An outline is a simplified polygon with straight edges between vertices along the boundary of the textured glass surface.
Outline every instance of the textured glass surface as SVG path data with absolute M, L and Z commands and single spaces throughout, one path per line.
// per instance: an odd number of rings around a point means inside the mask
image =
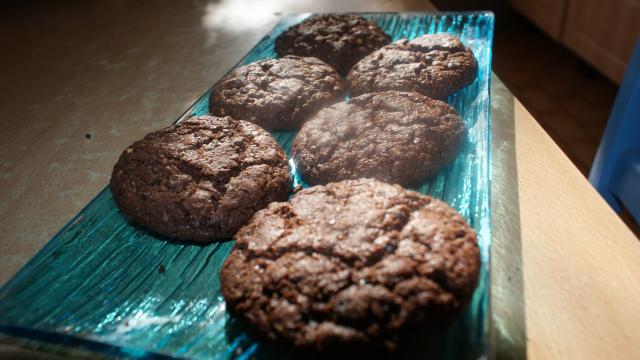
M 116 208 L 109 190 L 105 189 L 47 244 L 23 269 L 0 290 L 0 331 L 18 337 L 92 348 L 108 355 L 142 357 L 158 354 L 183 358 L 274 358 L 273 350 L 249 337 L 228 314 L 219 289 L 219 270 L 233 244 L 229 241 L 204 246 L 172 242 L 133 225 Z M 479 62 L 478 78 L 472 85 L 448 98 L 469 126 L 468 139 L 462 152 L 453 163 L 416 190 L 447 201 L 463 215 L 478 232 L 482 259 L 481 278 L 471 304 L 455 323 L 440 334 L 429 349 L 414 357 L 471 358 L 485 357 L 488 351 L 490 222 L 489 215 L 490 174 L 489 169 L 490 104 L 489 91 L 493 14 L 483 13 L 454 13 L 362 14 L 376 22 L 396 40 L 405 37 L 412 38 L 425 33 L 451 33 L 459 36 L 473 51 Z M 274 39 L 287 27 L 304 19 L 308 14 L 285 18 L 242 59 L 241 64 L 274 57 Z M 206 94 L 178 120 L 194 115 L 208 112 L 208 98 Z M 288 153 L 295 133 L 273 133 L 277 140 Z

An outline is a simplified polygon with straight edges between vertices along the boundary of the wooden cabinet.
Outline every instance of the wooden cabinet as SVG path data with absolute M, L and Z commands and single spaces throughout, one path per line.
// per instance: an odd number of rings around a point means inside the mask
M 557 41 L 561 41 L 561 37 L 566 1 L 568 0 L 509 0 L 509 2 L 514 8 L 527 17 L 551 37 Z
M 596 68 L 616 83 L 620 83 L 634 47 L 640 33 L 640 0 L 569 0 L 562 39 L 563 43 Z
M 556 41 L 560 41 L 584 60 L 589 63 L 614 82 L 619 84 L 623 78 L 626 66 L 640 34 L 640 0 L 509 0 L 511 6 L 528 18 Z

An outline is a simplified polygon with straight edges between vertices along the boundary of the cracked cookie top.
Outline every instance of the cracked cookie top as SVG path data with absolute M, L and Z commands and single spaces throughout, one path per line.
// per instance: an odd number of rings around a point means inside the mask
M 279 56 L 291 55 L 308 56 L 319 58 L 335 68 L 341 75 L 346 76 L 350 68 L 362 58 L 376 49 L 390 43 L 390 37 L 374 22 L 356 15 L 342 14 L 326 14 L 311 17 L 285 31 L 276 39 L 275 50 Z
M 258 210 L 264 208 L 269 202 L 286 200 L 291 187 L 291 182 L 286 155 L 267 131 L 254 124 L 225 117 L 200 116 L 189 119 L 179 124 L 153 132 L 133 144 L 123 152 L 113 170 L 110 187 L 115 201 L 120 210 L 137 222 L 160 234 L 182 240 L 206 242 L 221 238 L 228 238 Z
M 321 108 L 334 102 L 341 100 L 345 93 L 345 88 L 339 74 L 330 66 L 315 58 L 309 57 L 286 56 L 282 58 L 258 61 L 235 69 L 222 79 L 212 91 L 209 107 L 213 115 L 226 116 L 249 121 L 268 129 L 277 130 L 291 130 L 298 129 L 310 114 L 311 116 Z
M 473 82 L 477 75 L 477 62 L 472 52 L 462 44 L 459 38 L 446 34 L 429 34 L 410 40 L 404 39 L 383 47 L 371 53 L 356 64 L 349 73 L 348 77 L 351 88 L 354 95 L 365 93 L 389 90 L 408 91 L 415 91 L 436 99 L 443 99 Z
M 273 203 L 257 213 L 235 236 L 236 243 L 221 271 L 222 292 L 230 310 L 242 317 L 268 338 L 288 342 L 297 347 L 328 351 L 338 348 L 375 348 L 394 350 L 414 331 L 424 331 L 428 334 L 442 327 L 467 304 L 476 286 L 480 267 L 480 259 L 475 232 L 458 213 L 445 203 L 412 191 L 371 179 L 344 181 L 305 189 L 295 194 L 290 202 Z
M 303 126 L 293 143 L 292 154 L 302 176 L 307 183 L 314 185 L 335 181 L 365 177 L 405 185 L 414 185 L 433 175 L 443 166 L 454 158 L 465 133 L 465 126 L 455 110 L 446 103 L 415 93 L 389 91 L 361 95 L 350 99 L 349 103 L 340 103 L 321 110 Z

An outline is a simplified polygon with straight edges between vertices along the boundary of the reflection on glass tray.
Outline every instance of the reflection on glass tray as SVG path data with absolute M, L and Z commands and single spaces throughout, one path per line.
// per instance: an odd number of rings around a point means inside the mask
M 203 246 L 179 244 L 157 236 L 131 224 L 117 209 L 108 189 L 104 189 L 31 260 L 0 291 L 0 332 L 26 342 L 54 343 L 97 351 L 108 356 L 127 357 L 165 356 L 184 358 L 253 358 L 278 357 L 245 333 L 225 310 L 225 304 L 219 290 L 219 270 L 234 242 L 230 241 Z M 490 173 L 490 106 L 489 87 L 494 16 L 487 12 L 471 13 L 368 13 L 362 15 L 377 22 L 395 40 L 414 37 L 427 33 L 453 33 L 473 50 L 479 65 L 478 79 L 470 86 L 447 99 L 457 110 L 469 126 L 468 141 L 457 160 L 416 190 L 447 201 L 461 213 L 478 232 L 483 266 L 479 284 L 470 305 L 454 324 L 441 333 L 424 353 L 415 354 L 415 358 L 472 358 L 487 357 L 489 349 L 489 248 L 491 243 L 489 209 Z M 283 30 L 309 16 L 305 14 L 285 18 L 244 57 L 238 65 L 275 57 L 274 40 Z M 208 110 L 208 94 L 204 94 L 178 121 L 194 114 L 205 114 Z M 288 154 L 295 133 L 272 133 Z M 301 179 L 294 173 L 297 184 Z

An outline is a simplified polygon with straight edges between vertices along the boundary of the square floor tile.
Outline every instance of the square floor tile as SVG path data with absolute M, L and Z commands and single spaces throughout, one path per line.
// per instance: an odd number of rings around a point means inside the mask
M 565 99 L 560 102 L 560 106 L 568 113 L 579 123 L 584 123 L 603 122 L 603 114 L 595 109 L 587 100 L 579 98 L 568 98 L 570 99 Z
M 599 143 L 600 142 L 606 127 L 607 123 L 603 121 L 599 121 L 601 122 L 596 122 L 584 124 L 584 128 L 589 135 L 593 139 L 597 142 Z
M 537 120 L 544 124 L 545 129 L 549 129 L 552 137 L 557 137 L 562 141 L 568 142 L 570 145 L 572 141 L 588 141 L 593 139 L 581 124 L 577 123 L 569 114 L 564 111 L 558 111 L 541 114 Z
M 582 164 L 590 168 L 593 162 L 595 155 L 597 151 L 598 145 L 595 141 L 591 140 L 587 140 L 585 141 L 573 141 L 568 143 L 570 150 L 580 162 Z

